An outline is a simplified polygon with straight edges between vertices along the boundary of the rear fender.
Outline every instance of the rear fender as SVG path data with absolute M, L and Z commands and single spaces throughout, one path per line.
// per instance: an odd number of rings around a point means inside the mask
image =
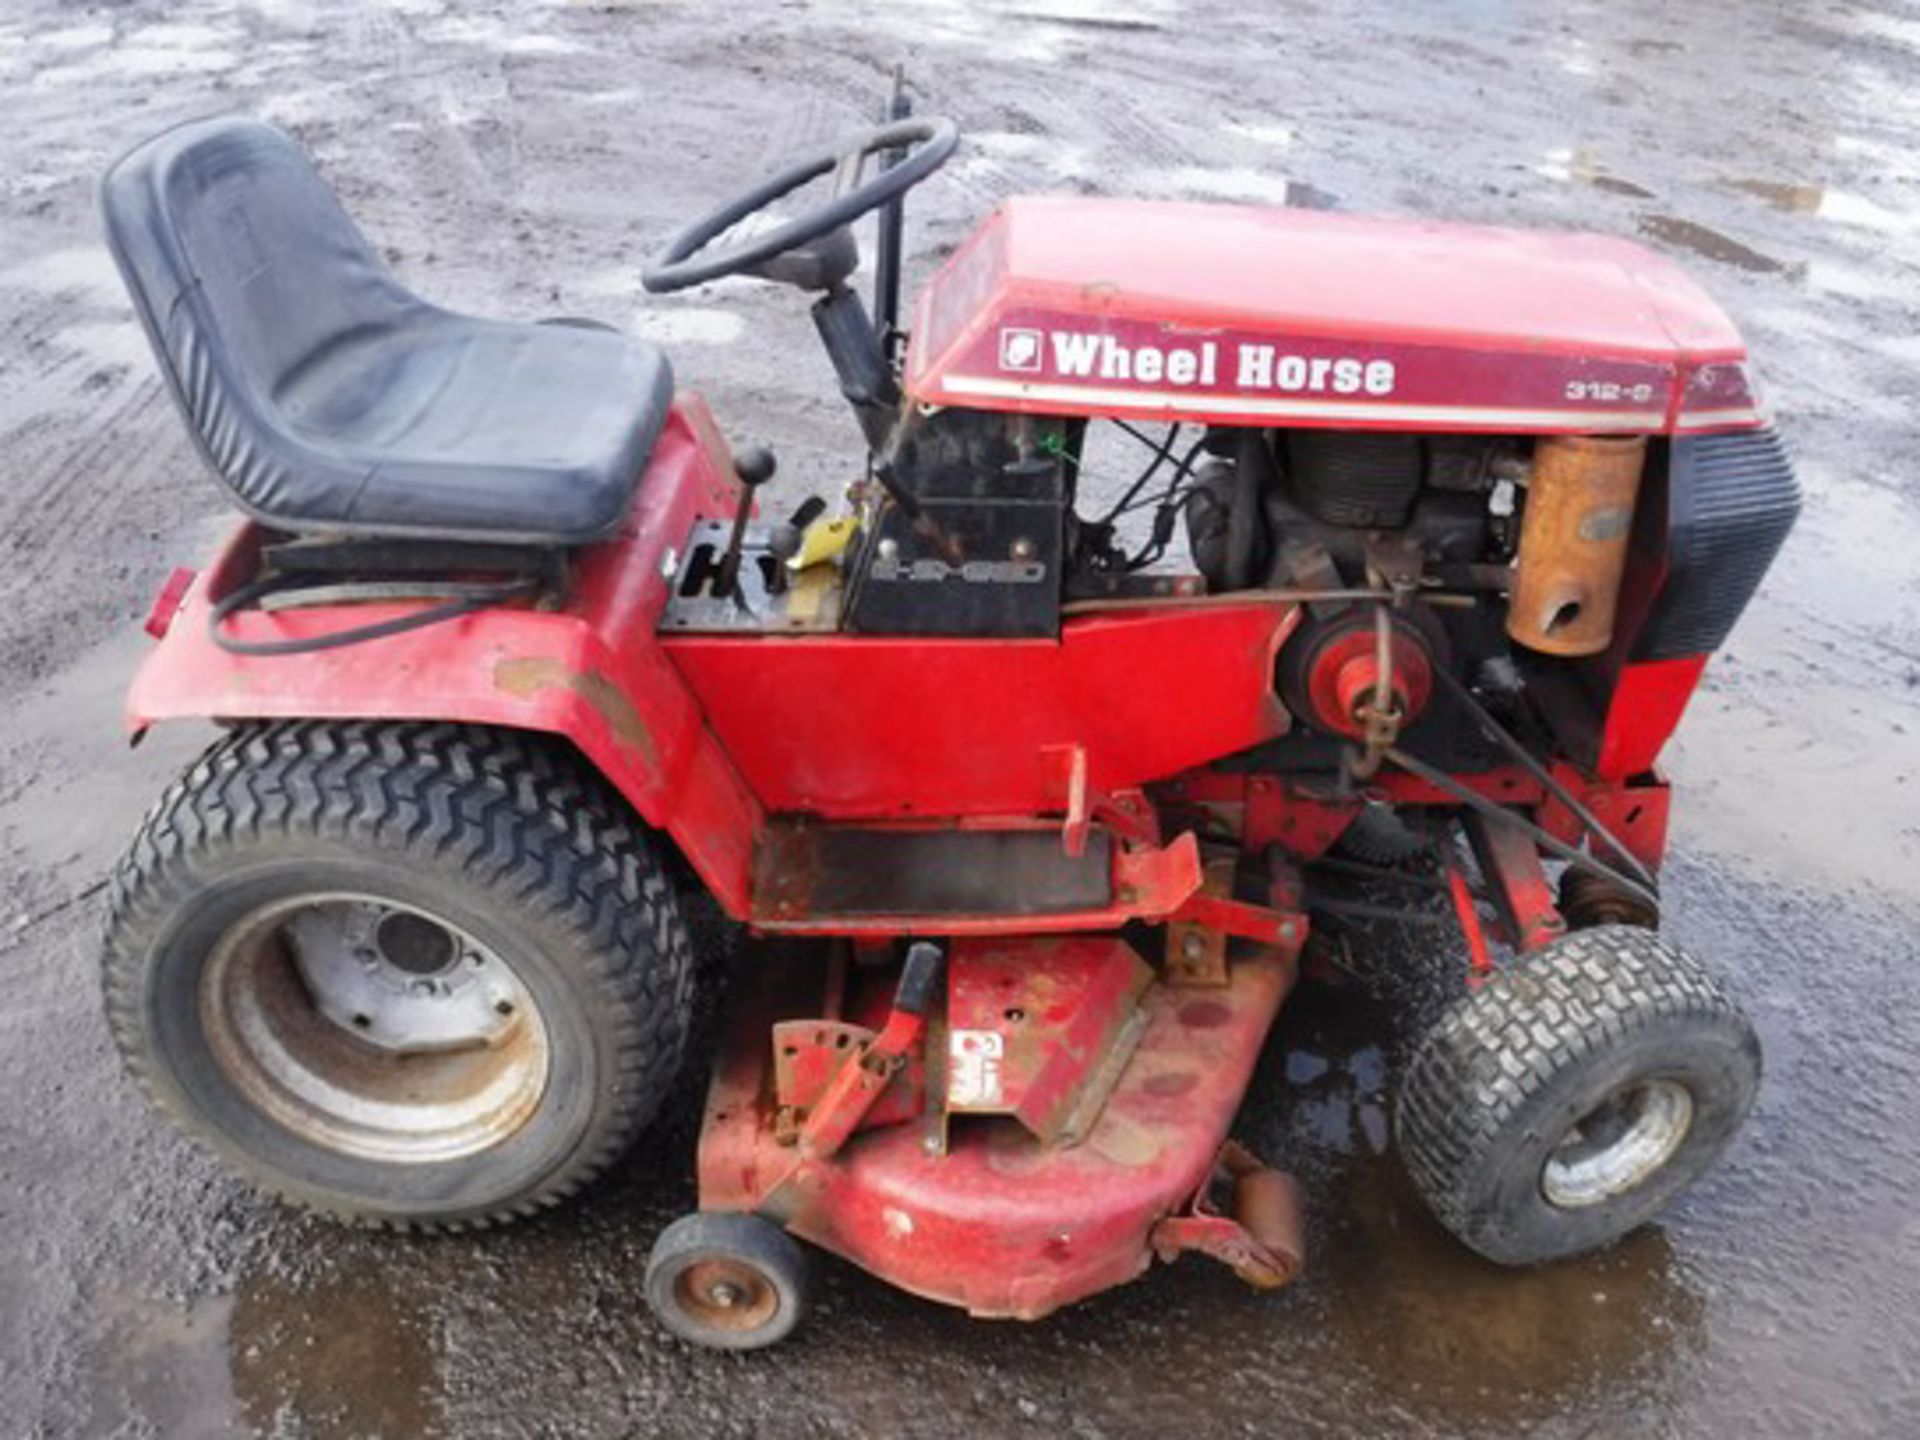
M 722 905 L 735 916 L 747 913 L 753 840 L 761 827 L 761 809 L 710 732 L 678 671 L 655 643 L 655 626 L 666 599 L 665 558 L 698 518 L 724 517 L 732 510 L 726 450 L 703 403 L 683 396 L 655 448 L 628 518 L 613 539 L 573 553 L 573 577 L 564 605 L 554 609 L 501 607 L 361 644 L 294 655 L 240 657 L 214 644 L 209 629 L 212 607 L 253 573 L 262 535 L 253 523 L 240 524 L 210 568 L 186 586 L 171 614 L 157 611 L 150 628 L 163 633 L 130 687 L 125 718 L 135 736 L 164 720 L 359 719 L 465 722 L 548 733 L 567 739 L 655 828 L 668 832 Z M 408 606 L 380 604 L 243 613 L 228 620 L 233 634 L 251 641 L 311 638 L 406 613 Z

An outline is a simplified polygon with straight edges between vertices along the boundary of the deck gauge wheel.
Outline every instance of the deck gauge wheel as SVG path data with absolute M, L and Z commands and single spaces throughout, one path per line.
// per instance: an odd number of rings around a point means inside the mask
M 650 1255 L 645 1278 L 646 1300 L 661 1323 L 679 1338 L 707 1347 L 730 1350 L 751 1350 L 773 1345 L 791 1333 L 805 1314 L 808 1266 L 802 1248 L 778 1226 L 756 1215 L 735 1213 L 694 1213 L 675 1221 L 662 1232 Z

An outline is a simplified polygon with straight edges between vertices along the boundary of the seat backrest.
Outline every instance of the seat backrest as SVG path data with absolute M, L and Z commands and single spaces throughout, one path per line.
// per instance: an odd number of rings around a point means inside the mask
M 178 404 L 210 462 L 247 509 L 269 509 L 275 479 L 249 442 L 249 435 L 277 428 L 273 398 L 302 366 L 324 357 L 332 343 L 369 327 L 390 326 L 425 305 L 395 280 L 294 140 L 270 125 L 241 117 L 218 117 L 177 126 L 141 144 L 114 164 L 101 183 L 100 198 L 108 242 Z

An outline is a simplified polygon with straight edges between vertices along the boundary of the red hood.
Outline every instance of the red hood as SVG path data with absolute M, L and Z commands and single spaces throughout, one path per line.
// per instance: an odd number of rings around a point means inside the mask
M 1672 262 L 1630 241 L 1599 235 L 1514 230 L 1284 209 L 1071 198 L 1018 197 L 997 210 L 936 275 L 921 302 L 907 368 L 914 401 L 976 408 L 1338 426 L 1533 431 L 1707 429 L 1761 423 L 1745 377 L 1743 343 L 1723 311 Z

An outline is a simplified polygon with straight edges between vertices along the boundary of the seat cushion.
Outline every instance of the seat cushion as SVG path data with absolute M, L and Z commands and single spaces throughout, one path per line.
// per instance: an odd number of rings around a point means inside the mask
M 136 148 L 110 170 L 101 188 L 108 240 L 174 394 L 209 463 L 247 513 L 273 527 L 298 533 L 382 534 L 570 545 L 606 536 L 624 515 L 672 400 L 672 379 L 664 355 L 639 339 L 593 328 L 500 322 L 458 315 L 425 302 L 397 282 L 291 138 L 257 121 L 223 117 L 174 128 Z

